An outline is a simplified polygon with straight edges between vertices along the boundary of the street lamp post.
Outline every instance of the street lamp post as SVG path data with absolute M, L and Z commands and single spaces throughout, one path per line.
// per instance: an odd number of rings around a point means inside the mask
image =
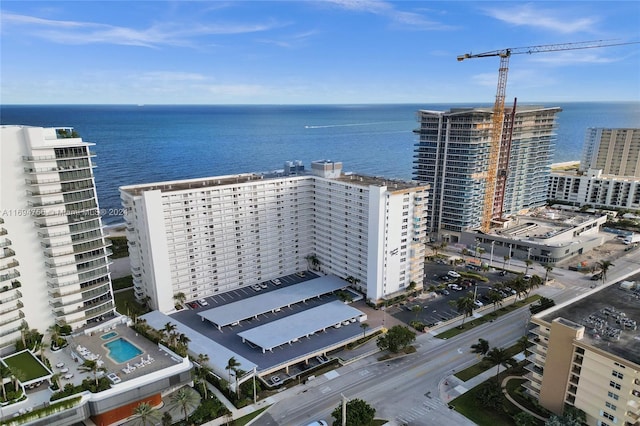
M 490 263 L 490 267 L 493 267 L 493 261 L 494 247 L 495 241 L 492 241 L 491 244 L 491 248 Z

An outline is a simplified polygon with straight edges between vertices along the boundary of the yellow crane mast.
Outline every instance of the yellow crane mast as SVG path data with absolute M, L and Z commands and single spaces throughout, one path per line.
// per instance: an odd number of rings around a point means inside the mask
M 499 57 L 500 61 L 496 96 L 493 109 L 491 137 L 487 171 L 481 228 L 481 232 L 489 232 L 493 217 L 498 165 L 501 147 L 504 116 L 504 108 L 510 55 L 521 54 L 527 54 L 596 48 L 632 44 L 637 42 L 625 43 L 613 43 L 609 40 L 592 41 L 508 48 L 476 54 L 468 53 L 457 57 L 458 61 L 475 58 L 494 57 Z

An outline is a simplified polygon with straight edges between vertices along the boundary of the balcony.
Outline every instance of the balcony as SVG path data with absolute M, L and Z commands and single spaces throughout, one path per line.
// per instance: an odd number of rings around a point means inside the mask
M 1 309 L 0 310 L 0 315 L 10 312 L 20 309 L 24 307 L 23 303 L 19 300 L 18 301 L 15 305 L 14 305 Z
M 60 155 L 40 156 L 22 156 L 23 161 L 28 162 L 57 160 L 63 159 L 78 158 L 88 158 L 86 153 L 81 154 L 63 153 L 58 154 Z M 89 157 L 95 157 L 95 152 L 89 151 L 88 154 Z
M 113 299 L 110 297 L 103 300 L 99 300 L 89 304 L 78 305 L 77 308 L 67 311 L 64 310 L 65 307 L 69 307 L 69 305 L 61 305 L 57 307 L 54 307 L 54 315 L 57 317 L 71 315 L 82 312 L 85 312 L 92 309 L 92 308 L 97 307 L 106 303 L 110 303 Z
M 16 260 L 12 260 L 12 261 L 4 265 L 0 265 L 0 270 L 4 270 L 17 267 L 18 265 L 19 267 L 19 262 Z
M 0 282 L 3 282 L 14 279 L 15 278 L 20 277 L 20 273 L 17 271 L 12 271 L 11 273 L 5 274 L 0 275 Z
M 111 294 L 110 287 L 101 282 L 101 285 L 97 286 L 93 289 L 85 288 L 81 289 L 82 291 L 81 297 L 70 301 L 62 302 L 61 298 L 57 298 L 53 301 L 48 302 L 54 309 L 58 309 L 66 307 L 72 305 L 80 304 L 86 302 L 104 295 Z M 92 303 L 94 304 L 87 305 L 83 305 L 83 309 L 89 307 L 89 308 L 97 302 Z
M 18 314 L 10 318 L 0 320 L 0 326 L 5 326 L 3 325 L 9 324 L 16 321 L 20 320 L 25 317 L 24 313 L 22 311 L 18 311 Z
M 0 304 L 5 303 L 18 299 L 22 297 L 22 293 L 18 290 L 16 290 L 11 296 L 1 299 L 0 300 Z M 0 293 L 4 293 L 6 291 L 2 291 L 0 288 Z M 7 291 L 9 290 L 8 288 Z
M 6 238 L 1 241 L 0 242 L 0 248 L 8 247 L 8 246 L 12 245 L 12 241 L 10 239 Z

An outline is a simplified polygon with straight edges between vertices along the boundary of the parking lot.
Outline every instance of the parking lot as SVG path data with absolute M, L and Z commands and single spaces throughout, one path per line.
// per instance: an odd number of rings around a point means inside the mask
M 419 321 L 428 326 L 433 326 L 459 316 L 458 311 L 448 303 L 464 296 L 469 292 L 476 292 L 476 299 L 484 305 L 491 303 L 486 300 L 485 296 L 493 286 L 503 283 L 515 278 L 514 274 L 501 275 L 497 270 L 484 272 L 469 269 L 463 265 L 455 266 L 431 262 L 427 262 L 425 267 L 424 292 L 428 293 L 431 286 L 437 287 L 435 298 L 425 298 L 419 297 L 406 302 L 405 304 L 388 308 L 387 313 L 407 324 L 415 320 Z M 476 286 L 469 282 L 463 285 L 464 277 L 455 278 L 456 274 L 464 274 L 464 272 L 470 272 L 484 276 L 490 280 L 485 282 L 476 279 Z M 421 307 L 417 312 L 413 312 L 413 307 L 417 305 Z M 452 270 L 454 274 L 448 274 Z
M 305 276 L 301 277 L 294 274 L 279 278 L 280 285 L 276 285 L 270 281 L 262 283 L 259 290 L 248 287 L 205 298 L 206 306 L 193 302 L 190 307 L 171 315 L 176 320 L 220 344 L 257 365 L 259 371 L 271 368 L 276 365 L 286 363 L 305 354 L 317 352 L 328 346 L 338 342 L 361 336 L 363 332 L 358 323 L 350 323 L 339 328 L 331 327 L 324 332 L 320 332 L 307 338 L 303 338 L 294 343 L 281 345 L 265 353 L 259 348 L 243 342 L 238 333 L 254 328 L 339 299 L 333 294 L 327 294 L 287 307 L 283 307 L 279 312 L 268 312 L 250 320 L 240 321 L 238 325 L 223 327 L 221 331 L 207 321 L 203 321 L 198 313 L 203 311 L 246 299 L 250 297 L 290 286 L 299 285 L 318 276 L 307 271 Z

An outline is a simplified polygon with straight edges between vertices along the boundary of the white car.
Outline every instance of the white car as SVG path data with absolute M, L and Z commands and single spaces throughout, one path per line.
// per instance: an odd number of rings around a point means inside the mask
M 196 301 L 202 306 L 202 307 L 207 306 L 209 305 L 207 301 L 204 299 L 200 299 Z
M 255 284 L 250 287 L 255 291 L 261 291 L 262 288 L 257 284 Z
M 258 284 L 260 287 L 260 288 L 264 289 L 268 288 L 267 283 L 262 282 Z
M 476 307 L 480 307 L 484 306 L 484 305 L 481 301 L 477 300 L 476 300 L 473 302 Z
M 272 283 L 277 286 L 281 285 L 281 281 L 277 278 L 270 281 L 272 282 Z
M 450 271 L 446 274 L 449 276 L 455 278 L 460 278 L 461 276 L 460 274 L 455 271 Z

